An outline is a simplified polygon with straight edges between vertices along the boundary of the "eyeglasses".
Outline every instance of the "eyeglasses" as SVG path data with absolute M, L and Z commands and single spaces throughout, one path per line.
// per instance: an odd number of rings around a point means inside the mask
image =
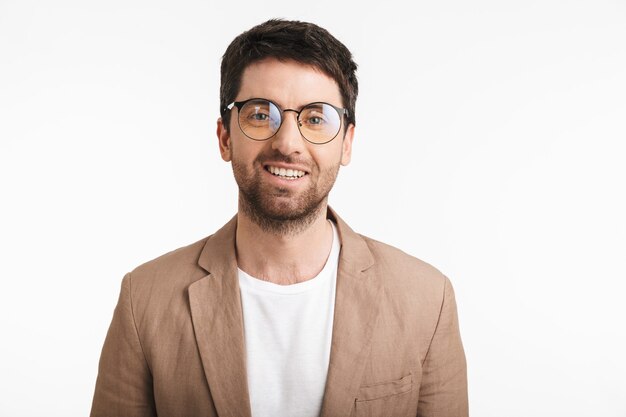
M 348 115 L 348 110 L 323 102 L 317 102 L 308 104 L 299 111 L 292 109 L 282 109 L 276 104 L 269 100 L 260 98 L 253 98 L 244 101 L 234 102 L 227 106 L 224 111 L 237 107 L 238 111 L 238 123 L 241 130 L 248 138 L 258 141 L 268 140 L 278 132 L 284 120 L 283 114 L 290 111 L 296 113 L 298 129 L 303 137 L 308 141 L 314 144 L 324 144 L 333 140 L 341 130 L 343 115 Z

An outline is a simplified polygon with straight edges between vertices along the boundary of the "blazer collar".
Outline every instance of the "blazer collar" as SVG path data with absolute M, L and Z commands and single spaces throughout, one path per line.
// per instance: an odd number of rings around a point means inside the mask
M 235 236 L 238 216 L 234 217 L 208 239 L 197 262 L 209 274 L 189 287 L 190 308 L 196 339 L 205 373 L 218 415 L 251 417 L 246 368 L 246 358 L 242 309 L 239 289 L 235 251 Z M 373 330 L 378 313 L 378 306 L 382 289 L 380 278 L 369 272 L 375 260 L 363 237 L 354 232 L 336 213 L 332 208 L 328 207 L 327 216 L 336 223 L 341 242 L 341 248 L 338 269 L 336 297 L 330 360 L 321 416 L 325 417 L 349 415 L 364 371 Z
M 236 270 L 235 242 L 235 238 L 237 223 L 237 214 L 220 229 L 216 233 L 209 237 L 199 257 L 198 264 L 208 272 L 217 271 L 222 272 L 234 266 Z M 328 205 L 326 217 L 334 221 L 337 227 L 341 242 L 342 250 L 340 257 L 346 264 L 346 266 L 360 270 L 365 270 L 374 264 L 374 259 L 365 241 L 362 236 L 354 232 L 336 212 Z

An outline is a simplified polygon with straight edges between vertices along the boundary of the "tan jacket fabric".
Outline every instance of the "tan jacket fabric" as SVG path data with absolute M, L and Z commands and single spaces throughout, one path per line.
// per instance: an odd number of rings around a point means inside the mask
M 91 413 L 92 417 L 158 416 L 163 417 L 251 416 L 247 384 L 243 324 L 235 251 L 236 216 L 212 236 L 164 255 L 139 267 L 124 277 L 118 303 L 103 347 Z M 466 364 L 459 332 L 454 294 L 449 280 L 432 266 L 390 246 L 357 234 L 329 208 L 327 216 L 336 222 L 342 245 L 338 270 L 335 314 L 329 367 L 321 417 L 384 416 L 463 417 L 468 415 Z

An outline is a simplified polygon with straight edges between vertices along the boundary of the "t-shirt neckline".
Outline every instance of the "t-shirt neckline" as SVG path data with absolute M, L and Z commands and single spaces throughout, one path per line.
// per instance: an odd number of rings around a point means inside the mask
M 339 235 L 336 227 L 333 221 L 328 218 L 333 230 L 333 241 L 329 255 L 321 271 L 315 277 L 299 283 L 284 285 L 277 284 L 254 277 L 239 268 L 238 272 L 240 288 L 244 290 L 256 292 L 269 292 L 277 294 L 288 295 L 297 294 L 313 290 L 329 280 L 332 275 L 336 273 L 340 248 Z

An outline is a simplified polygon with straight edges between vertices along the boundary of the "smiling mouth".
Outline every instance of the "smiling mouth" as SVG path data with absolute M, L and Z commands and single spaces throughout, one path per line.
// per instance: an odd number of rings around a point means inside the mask
M 264 169 L 273 175 L 284 179 L 293 180 L 301 178 L 307 174 L 306 172 L 298 170 L 275 167 L 270 165 L 265 165 Z

